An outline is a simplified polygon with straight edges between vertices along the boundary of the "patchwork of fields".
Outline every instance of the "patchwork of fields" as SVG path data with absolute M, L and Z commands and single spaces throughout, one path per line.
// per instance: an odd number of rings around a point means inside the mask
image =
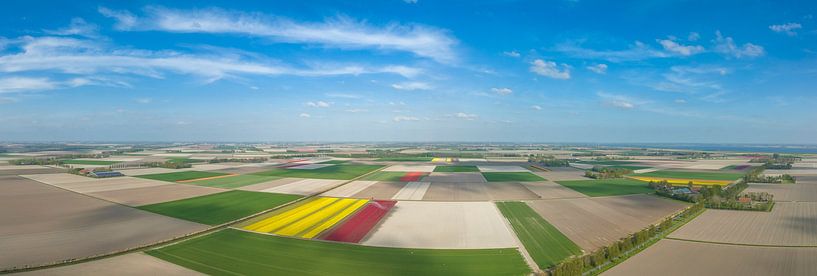
M 217 225 L 247 216 L 262 211 L 273 208 L 285 203 L 301 198 L 301 196 L 280 194 L 251 192 L 234 190 L 210 195 L 143 206 L 139 207 L 140 209 L 168 216 L 210 225 Z
M 497 205 L 501 212 L 508 220 L 527 251 L 541 269 L 545 269 L 572 255 L 578 256 L 582 253 L 579 247 L 557 229 L 532 210 L 529 206 L 522 202 L 498 202 Z

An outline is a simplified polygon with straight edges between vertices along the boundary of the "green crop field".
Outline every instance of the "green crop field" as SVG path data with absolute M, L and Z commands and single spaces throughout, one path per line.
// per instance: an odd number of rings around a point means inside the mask
M 557 183 L 577 191 L 591 197 L 634 194 L 640 194 L 653 192 L 646 182 L 630 179 L 623 178 L 619 179 L 584 180 L 571 180 L 557 181 Z
M 227 229 L 212 234 L 146 252 L 150 255 L 209 275 L 419 275 L 528 275 L 530 270 L 519 253 L 515 248 L 499 249 L 413 249 L 376 247 L 298 239 L 251 233 L 232 229 Z
M 306 169 L 280 169 L 278 168 L 262 172 L 254 173 L 254 175 L 258 175 L 284 177 L 304 178 L 323 179 L 334 179 L 347 180 L 355 178 L 380 168 L 384 166 L 378 165 L 348 165 L 340 164 L 321 168 L 308 170 Z
M 237 175 L 228 177 L 204 180 L 189 182 L 187 184 L 220 188 L 236 188 L 259 183 L 277 179 L 280 177 L 271 176 L 251 175 Z
M 210 177 L 218 176 L 227 175 L 226 173 L 208 172 L 198 171 L 184 171 L 178 172 L 155 174 L 143 175 L 137 177 L 156 180 L 172 182 L 189 180 Z
M 431 161 L 434 157 L 413 157 L 407 156 L 409 157 L 386 157 L 377 159 L 377 161 L 383 161 L 402 162 L 427 162 Z
M 436 166 L 436 167 L 433 172 L 480 172 L 478 168 L 475 166 Z
M 179 163 L 199 163 L 206 162 L 206 160 L 196 159 L 192 159 L 184 157 L 172 157 L 167 159 L 168 162 Z
M 179 200 L 137 207 L 140 209 L 168 216 L 210 225 L 217 225 L 240 218 L 265 210 L 273 208 L 285 203 L 301 198 L 301 196 L 260 192 L 254 192 L 234 190 L 226 192 Z
M 539 176 L 532 173 L 526 172 L 483 172 L 482 174 L 488 182 L 514 182 L 537 181 L 545 181 L 545 179 Z
M 362 180 L 379 181 L 400 181 L 400 178 L 404 176 L 407 172 L 391 172 L 379 171 L 368 175 L 361 179 Z
M 636 174 L 633 176 L 654 177 L 670 178 L 689 179 L 717 180 L 735 180 L 743 176 L 745 174 L 737 173 L 713 172 L 683 171 L 679 171 L 661 170 L 663 171 L 658 171 L 640 174 Z
M 319 162 L 321 164 L 341 164 L 349 162 L 345 160 L 331 160 L 327 161 Z
M 552 266 L 564 259 L 572 255 L 581 255 L 581 249 L 573 242 L 539 215 L 526 204 L 522 202 L 496 202 L 497 205 L 501 212 L 509 221 L 516 234 L 530 255 L 540 268 L 544 269 Z
M 628 161 L 608 160 L 594 160 L 592 161 L 579 161 L 578 163 L 586 164 L 599 165 L 622 165 L 633 164 L 637 162 Z
M 116 161 L 96 160 L 79 160 L 73 159 L 75 160 L 65 160 L 61 162 L 65 164 L 87 165 L 110 165 L 118 163 L 122 163 L 120 161 Z

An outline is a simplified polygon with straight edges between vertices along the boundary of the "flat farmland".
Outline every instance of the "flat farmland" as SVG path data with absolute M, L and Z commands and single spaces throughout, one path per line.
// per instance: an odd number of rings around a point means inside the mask
M 266 189 L 260 190 L 261 192 L 286 194 L 303 195 L 305 196 L 312 195 L 323 192 L 343 184 L 344 180 L 320 179 L 300 179 L 300 180 L 286 184 Z
M 72 192 L 16 176 L 2 176 L 0 180 L 0 222 L 0 263 L 0 270 L 25 265 L 37 265 L 107 253 L 153 243 L 205 229 L 206 225 L 186 221 L 154 214 Z
M 587 196 L 574 190 L 561 185 L 551 181 L 542 181 L 538 182 L 522 182 L 521 184 L 529 190 L 543 199 L 571 198 L 579 198 Z
M 259 175 L 283 177 L 305 178 L 320 179 L 332 179 L 349 180 L 381 168 L 381 165 L 351 165 L 341 164 L 332 166 L 309 170 L 275 169 L 263 172 L 255 173 L 253 175 Z
M 422 178 L 421 182 L 442 182 L 465 183 L 473 183 L 486 182 L 485 178 L 481 173 L 477 172 L 434 172 L 427 176 Z
M 555 167 L 551 168 L 546 168 L 550 170 L 549 172 L 535 172 L 535 174 L 552 181 L 569 180 L 587 180 L 588 178 L 584 177 L 584 170 L 577 169 L 568 167 Z
M 726 276 L 763 275 L 817 275 L 817 248 L 783 248 L 712 244 L 664 239 L 602 274 L 606 276 L 653 275 L 677 276 L 690 275 L 722 275 Z
M 422 200 L 447 201 L 474 201 L 505 200 L 538 199 L 541 198 L 525 186 L 523 182 L 489 182 L 467 183 L 445 182 L 432 183 Z
M 433 202 L 399 201 L 378 227 L 366 238 L 361 243 L 365 245 L 408 248 L 464 249 L 485 248 L 508 248 L 516 246 L 513 235 L 504 223 L 504 219 L 492 202 Z
M 377 183 L 377 181 L 364 181 L 354 181 L 350 183 L 337 187 L 329 191 L 322 194 L 323 196 L 346 197 L 352 197 L 356 194 L 364 190 Z
M 619 195 L 652 193 L 654 191 L 645 182 L 636 180 L 626 179 L 602 179 L 600 180 L 571 180 L 557 181 L 557 183 L 591 197 Z
M 120 161 L 116 161 L 96 160 L 80 160 L 74 159 L 76 160 L 63 160 L 62 163 L 66 164 L 87 165 L 110 165 L 118 163 L 122 163 Z
M 221 188 L 237 188 L 249 185 L 256 184 L 273 180 L 278 179 L 280 177 L 271 176 L 249 175 L 236 175 L 234 176 L 202 180 L 198 180 L 189 182 L 187 184 L 210 187 Z
M 434 171 L 436 166 L 434 165 L 393 165 L 383 169 L 383 171 L 388 172 L 432 172 Z
M 581 249 L 567 237 L 560 232 L 523 202 L 496 202 L 497 206 L 501 212 L 508 220 L 517 236 L 520 240 L 531 257 L 537 264 L 540 268 L 545 269 L 554 265 L 566 258 L 572 255 L 581 255 Z
M 362 180 L 379 181 L 398 181 L 406 175 L 406 172 L 394 171 L 379 171 L 368 175 L 362 178 Z
M 210 225 L 216 225 L 247 216 L 258 212 L 276 207 L 283 204 L 300 198 L 301 196 L 280 194 L 253 192 L 234 190 L 226 192 L 192 198 L 156 204 L 141 206 L 140 209 L 172 217 L 178 218 Z
M 197 179 L 213 177 L 229 175 L 227 174 L 214 172 L 194 171 L 184 171 L 180 172 L 164 173 L 156 174 L 140 175 L 137 177 L 148 179 L 150 179 L 171 182 L 186 181 Z
M 75 181 L 62 183 L 52 184 L 51 185 L 76 192 L 89 194 L 92 193 L 128 189 L 153 187 L 167 185 L 167 182 L 145 179 L 129 177 L 106 178 L 98 179 L 80 176 L 80 181 Z
M 774 184 L 752 183 L 749 186 L 744 192 L 767 192 L 773 195 L 776 202 L 796 201 L 799 202 L 817 202 L 817 183 L 806 183 L 798 180 L 798 183 L 794 184 Z
M 9 175 L 22 175 L 45 174 L 50 174 L 62 172 L 66 170 L 62 169 L 40 166 L 26 166 L 8 165 L 4 165 L 0 167 L 0 176 Z
M 351 197 L 362 198 L 387 199 L 393 198 L 400 190 L 404 188 L 407 183 L 403 182 L 386 182 L 380 181 L 375 183 L 355 194 Z
M 136 188 L 111 190 L 87 193 L 88 195 L 118 203 L 131 206 L 139 206 L 167 202 L 223 192 L 226 190 L 216 188 L 179 184 L 166 184 L 164 185 Z
M 680 171 L 663 170 L 640 174 L 635 175 L 637 176 L 646 177 L 663 178 L 686 179 L 694 179 L 717 180 L 724 180 L 733 181 L 740 178 L 744 175 L 740 173 L 714 172 L 692 171 Z
M 776 246 L 817 246 L 817 202 L 777 202 L 771 212 L 763 212 L 720 210 L 709 210 L 671 234 L 671 238 L 700 241 L 737 244 L 763 245 Z
M 149 254 L 203 273 L 213 275 L 229 274 L 242 275 L 474 275 L 478 274 L 493 275 L 521 275 L 531 273 L 516 248 L 466 250 L 439 250 L 372 247 L 348 244 L 297 239 L 250 233 L 232 229 L 228 229 L 205 236 L 147 252 Z
M 482 174 L 488 182 L 516 182 L 539 181 L 544 181 L 545 179 L 530 172 L 483 172 Z
M 546 220 L 586 251 L 592 251 L 600 247 L 608 245 L 617 240 L 642 229 L 686 207 L 687 204 L 650 195 L 627 195 L 606 197 L 528 201 L 527 203 Z
M 134 276 L 143 275 L 155 275 L 182 276 L 205 275 L 201 273 L 142 253 L 131 253 L 125 255 L 117 256 L 94 261 L 33 271 L 13 274 L 16 275 L 51 275 L 55 276 L 60 275 L 130 275 Z
M 479 168 L 477 166 L 467 165 L 453 165 L 449 166 L 438 166 L 437 165 L 433 172 L 480 172 Z

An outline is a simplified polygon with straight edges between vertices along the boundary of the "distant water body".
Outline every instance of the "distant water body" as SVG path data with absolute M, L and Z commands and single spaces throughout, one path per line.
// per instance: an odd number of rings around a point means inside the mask
M 675 149 L 684 150 L 709 151 L 751 152 L 776 153 L 806 153 L 817 154 L 817 145 L 760 145 L 738 144 L 599 144 L 606 146 L 622 147 L 645 148 Z

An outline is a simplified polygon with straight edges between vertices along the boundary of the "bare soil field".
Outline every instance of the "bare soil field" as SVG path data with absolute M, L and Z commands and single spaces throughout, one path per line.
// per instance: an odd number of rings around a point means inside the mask
M 431 202 L 399 201 L 379 226 L 361 242 L 365 245 L 410 248 L 447 248 L 451 249 L 486 248 L 503 248 L 518 247 L 511 231 L 506 225 L 502 216 L 492 202 Z
M 537 195 L 542 199 L 574 198 L 583 198 L 587 196 L 572 189 L 563 186 L 557 183 L 550 181 L 542 181 L 538 182 L 521 182 L 526 188 Z
M 345 182 L 345 180 L 312 179 L 301 179 L 301 180 L 271 188 L 260 190 L 262 192 L 291 194 L 304 195 L 311 195 L 319 193 L 339 185 Z
M 777 170 L 764 170 L 762 174 L 773 175 L 788 174 L 794 176 L 817 176 L 817 169 L 812 169 L 808 168 L 810 169 L 799 169 Z
M 280 178 L 282 179 L 277 179 L 269 181 L 251 185 L 249 185 L 238 188 L 238 190 L 253 191 L 261 191 L 272 188 L 280 186 L 303 180 L 298 178 Z
M 394 200 L 422 200 L 428 190 L 431 183 L 425 182 L 409 182 L 399 191 L 391 198 Z
M 799 180 L 797 184 L 777 184 L 755 183 L 750 183 L 749 187 L 743 192 L 767 192 L 773 195 L 776 202 L 796 201 L 799 202 L 817 202 L 817 183 L 804 183 Z
M 5 165 L 0 167 L 0 176 L 9 175 L 22 175 L 45 174 L 49 174 L 63 172 L 66 170 L 60 169 L 47 167 L 33 168 L 28 168 L 22 169 L 17 167 L 21 166 Z
M 686 207 L 686 204 L 650 195 L 628 195 L 624 196 L 618 196 L 587 198 L 526 201 L 533 209 L 583 249 L 587 251 L 591 251 L 611 243 L 630 234 L 640 230 Z
M 88 193 L 89 195 L 103 199 L 131 206 L 138 206 L 164 202 L 200 196 L 227 191 L 228 190 L 216 188 L 181 184 L 166 184 L 164 185 L 136 188 L 122 189 L 106 191 Z
M 128 169 L 118 170 L 122 173 L 127 176 L 136 176 L 154 174 L 168 173 L 186 171 L 195 170 L 191 168 L 178 169 L 156 168 L 143 168 L 141 169 Z
M 78 175 L 66 173 L 56 173 L 52 174 L 47 174 L 25 175 L 20 175 L 23 177 L 40 182 L 47 184 L 53 185 L 57 185 L 61 184 L 70 183 L 82 182 L 95 180 L 95 179 Z
M 725 276 L 768 275 L 817 275 L 817 248 L 785 248 L 727 245 L 712 244 L 664 239 L 622 263 L 602 274 L 606 276 L 627 275 L 662 275 L 667 276 L 680 275 L 721 275 Z
M 429 176 L 423 177 L 422 182 L 442 182 L 465 183 L 472 183 L 487 182 L 481 173 L 475 172 L 432 172 Z
M 260 165 L 258 166 L 241 166 L 222 169 L 218 170 L 214 170 L 213 172 L 218 172 L 232 174 L 249 174 L 267 171 L 272 169 L 276 166 L 272 165 Z
M 526 188 L 523 182 L 497 182 L 475 183 L 466 183 L 439 182 L 430 184 L 432 185 L 425 194 L 423 200 L 442 201 L 477 201 L 500 200 L 540 199 L 538 195 Z
M 0 265 L 0 269 L 28 265 L 36 265 L 101 254 L 152 243 L 204 229 L 209 226 L 158 215 L 68 191 L 20 177 L 4 176 L 0 178 L 0 229 Z
M 554 181 L 567 180 L 587 180 L 588 178 L 584 177 L 584 171 L 578 169 L 566 167 L 554 167 L 552 168 L 547 168 L 551 170 L 550 172 L 536 172 L 534 173 L 548 180 Z
M 322 194 L 322 196 L 337 197 L 352 197 L 356 194 L 360 192 L 377 183 L 377 181 L 354 181 L 352 182 L 333 189 L 327 192 Z
M 166 182 L 154 180 L 130 177 L 122 177 L 98 179 L 83 177 L 86 181 L 78 182 L 73 182 L 54 184 L 50 184 L 65 189 L 81 193 L 90 193 L 112 191 L 125 189 L 142 188 L 160 186 L 169 184 Z
M 40 270 L 22 273 L 16 273 L 11 275 L 43 275 L 47 276 L 76 275 L 114 275 L 131 276 L 154 275 L 184 276 L 191 275 L 205 275 L 200 273 L 142 253 L 132 253 L 124 255 L 83 263 Z
M 817 202 L 777 202 L 771 212 L 763 212 L 720 210 L 709 210 L 674 232 L 669 237 L 673 238 L 700 241 L 741 244 L 781 246 L 817 246 Z
M 404 165 L 400 164 L 402 165 L 393 165 L 386 168 L 381 171 L 398 172 L 433 172 L 436 167 L 435 165 Z
M 352 197 L 361 198 L 386 199 L 390 199 L 402 189 L 407 183 L 403 182 L 390 182 L 380 181 L 353 195 Z

